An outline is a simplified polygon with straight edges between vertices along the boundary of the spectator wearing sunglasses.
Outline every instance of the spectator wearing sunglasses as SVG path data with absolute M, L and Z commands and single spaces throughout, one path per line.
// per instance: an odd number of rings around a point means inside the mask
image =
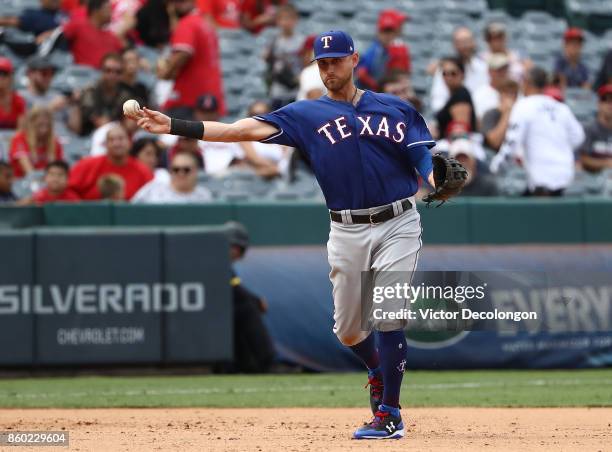
M 453 46 L 455 51 L 454 56 L 459 59 L 463 65 L 463 83 L 470 93 L 475 93 L 478 88 L 489 83 L 487 63 L 477 53 L 477 45 L 472 31 L 468 27 L 460 26 L 455 29 L 453 33 Z M 447 102 L 451 94 L 449 91 L 447 81 L 443 76 L 443 71 L 441 66 L 441 62 L 434 62 L 428 66 L 428 72 L 432 73 L 433 77 L 430 95 L 430 105 L 433 111 L 439 111 Z
M 26 109 L 26 105 L 25 101 L 13 88 L 13 74 L 14 70 L 13 65 L 10 59 L 0 56 L 0 129 L 16 129 L 25 113 Z
M 114 53 L 106 54 L 102 62 L 102 72 L 100 80 L 92 86 L 84 90 L 79 101 L 78 109 L 74 110 L 69 123 L 72 130 L 81 135 L 88 135 L 94 130 L 112 121 L 120 119 L 123 103 L 132 97 L 132 91 L 120 82 L 123 71 L 123 61 L 121 55 Z
M 67 98 L 59 92 L 52 89 L 51 84 L 57 69 L 48 57 L 38 56 L 34 56 L 27 62 L 27 86 L 18 92 L 25 99 L 28 109 L 38 106 L 47 107 L 55 113 L 62 111 L 67 105 Z
M 476 128 L 476 119 L 474 107 L 470 93 L 464 85 L 464 81 L 465 71 L 463 62 L 458 57 L 447 57 L 442 59 L 440 64 L 444 81 L 448 89 L 450 96 L 447 102 L 436 114 L 436 118 L 438 123 L 439 137 L 446 138 L 448 134 L 448 127 L 452 122 L 459 122 L 469 124 L 469 130 L 473 132 Z
M 189 203 L 205 203 L 212 200 L 212 194 L 207 188 L 198 185 L 198 173 L 201 161 L 197 153 L 186 151 L 178 151 L 173 156 L 170 165 L 170 183 L 157 180 L 154 180 L 147 184 L 138 191 L 132 200 L 132 203 L 174 204 Z

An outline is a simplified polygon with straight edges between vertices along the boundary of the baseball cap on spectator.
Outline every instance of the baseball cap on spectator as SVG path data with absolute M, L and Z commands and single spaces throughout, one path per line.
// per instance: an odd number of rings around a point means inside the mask
M 9 58 L 3 57 L 0 56 L 0 71 L 3 72 L 8 73 L 12 73 L 14 69 L 12 62 Z
M 600 87 L 597 92 L 598 96 L 601 101 L 606 95 L 612 95 L 612 84 L 610 83 Z
M 465 155 L 476 160 L 478 160 L 475 150 L 474 143 L 470 139 L 466 138 L 459 138 L 451 142 L 448 153 L 450 158 L 455 158 L 459 155 Z
M 564 97 L 563 93 L 561 89 L 555 86 L 548 86 L 543 89 L 543 94 L 553 98 L 554 99 L 560 102 L 564 102 Z
M 325 58 L 336 58 L 345 57 L 354 54 L 354 45 L 352 37 L 348 33 L 341 31 L 327 31 L 316 36 L 314 43 L 314 60 Z
M 580 40 L 580 41 L 584 40 L 584 35 L 583 31 L 579 28 L 574 27 L 570 27 L 565 31 L 564 35 L 564 39 L 565 41 L 572 40 Z
M 378 20 L 378 30 L 380 31 L 389 29 L 396 30 L 400 28 L 405 20 L 409 18 L 408 16 L 394 9 L 387 9 L 380 12 Z
M 30 70 L 36 70 L 51 69 L 56 70 L 57 68 L 56 66 L 48 57 L 35 55 L 27 61 L 27 68 Z
M 198 97 L 195 107 L 200 110 L 210 112 L 217 112 L 219 107 L 217 98 L 212 94 L 205 94 Z
M 492 53 L 487 59 L 489 69 L 494 70 L 498 70 L 508 66 L 510 62 L 508 56 L 502 53 Z

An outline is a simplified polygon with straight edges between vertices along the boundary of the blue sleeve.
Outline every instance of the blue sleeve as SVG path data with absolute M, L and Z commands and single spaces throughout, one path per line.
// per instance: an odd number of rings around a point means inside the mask
M 404 142 L 409 155 L 409 160 L 423 178 L 426 180 L 432 169 L 432 155 L 429 149 L 435 146 L 435 142 L 432 137 L 423 117 L 411 106 L 406 114 L 407 120 L 407 135 Z
M 410 108 L 407 112 L 406 117 L 407 120 L 406 137 L 404 141 L 407 149 L 420 145 L 424 145 L 430 148 L 436 145 L 432 137 L 430 132 L 423 118 L 414 108 Z
M 432 159 L 432 155 L 430 151 L 428 146 L 424 145 L 417 145 L 410 149 L 409 159 L 414 167 L 415 167 L 421 176 L 427 181 L 428 176 L 432 172 L 433 168 Z
M 259 141 L 263 143 L 273 143 L 303 149 L 299 126 L 298 128 L 299 121 L 296 114 L 297 110 L 295 106 L 297 101 L 278 110 L 262 115 L 255 116 L 252 118 L 272 124 L 278 129 L 278 132 L 265 139 Z

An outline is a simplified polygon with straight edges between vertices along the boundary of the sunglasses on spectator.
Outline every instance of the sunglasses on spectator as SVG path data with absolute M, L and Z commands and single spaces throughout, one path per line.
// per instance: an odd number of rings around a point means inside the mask
M 106 68 L 102 69 L 105 71 L 103 72 L 117 74 L 121 74 L 122 72 L 121 68 L 104 67 Z
M 453 77 L 458 75 L 460 73 L 457 71 L 443 71 L 442 74 L 443 76 L 448 77 Z
M 186 175 L 191 173 L 194 169 L 193 167 L 187 166 L 175 166 L 171 167 L 171 172 L 174 174 L 184 174 Z
M 600 97 L 600 101 L 603 102 L 612 102 L 612 95 L 607 95 Z
M 4 76 L 8 77 L 8 76 L 12 75 L 12 72 L 6 71 L 0 71 L 0 76 Z
M 51 68 L 47 68 L 43 69 L 39 69 L 38 71 L 44 76 L 53 76 L 55 72 L 55 70 Z

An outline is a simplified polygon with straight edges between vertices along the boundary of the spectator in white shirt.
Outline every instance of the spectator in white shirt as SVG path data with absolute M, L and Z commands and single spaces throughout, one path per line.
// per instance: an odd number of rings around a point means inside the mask
M 476 55 L 476 45 L 473 34 L 469 28 L 463 27 L 458 27 L 453 34 L 453 44 L 458 57 L 462 62 L 465 68 L 464 75 L 464 85 L 470 92 L 473 95 L 478 88 L 489 83 L 488 71 L 486 62 Z M 448 88 L 444 81 L 440 64 L 436 64 L 436 68 L 433 78 L 431 92 L 431 100 L 430 105 L 433 111 L 439 111 L 446 103 L 450 97 L 450 93 Z
M 508 130 L 502 148 L 492 161 L 491 170 L 496 172 L 507 156 L 519 156 L 528 175 L 528 189 L 525 195 L 540 196 L 560 196 L 571 183 L 574 177 L 574 152 L 584 140 L 585 134 L 582 127 L 566 104 L 562 103 L 543 93 L 548 81 L 547 73 L 539 67 L 535 67 L 526 72 L 523 81 L 523 89 L 524 97 L 516 102 L 511 112 Z
M 154 179 L 141 188 L 135 195 L 132 200 L 133 203 L 174 204 L 187 203 L 205 203 L 212 200 L 212 194 L 207 188 L 197 185 L 198 179 L 199 160 L 197 155 L 191 152 L 176 152 L 173 157 L 170 166 L 170 179 L 169 183 Z
M 484 36 L 489 48 L 480 55 L 483 60 L 487 61 L 491 54 L 503 54 L 508 58 L 509 64 L 509 77 L 516 81 L 520 82 L 522 78 L 525 67 L 532 63 L 527 60 L 522 60 L 518 52 L 507 48 L 507 33 L 505 24 L 498 22 L 492 22 L 485 27 Z
M 486 112 L 492 109 L 498 108 L 500 101 L 500 90 L 508 78 L 509 60 L 505 54 L 500 53 L 489 55 L 487 63 L 488 63 L 490 83 L 488 85 L 484 85 L 477 89 L 473 96 L 473 101 L 477 120 L 480 122 Z

